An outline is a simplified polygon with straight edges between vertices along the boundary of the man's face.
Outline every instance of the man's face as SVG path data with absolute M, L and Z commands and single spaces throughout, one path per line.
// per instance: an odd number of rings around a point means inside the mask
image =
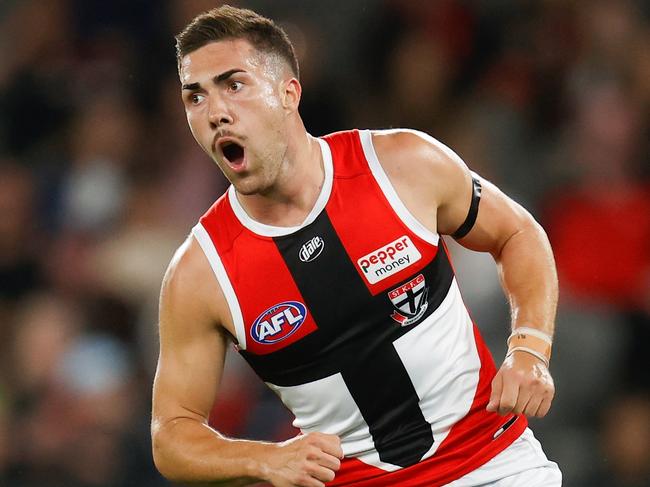
M 276 180 L 285 157 L 287 148 L 286 119 L 291 112 L 286 103 L 285 89 L 290 78 L 285 64 L 276 56 L 259 52 L 246 40 L 236 39 L 210 43 L 182 57 L 180 69 L 183 101 L 189 125 L 193 136 L 206 153 L 211 156 L 239 192 L 245 194 L 261 193 L 270 188 Z

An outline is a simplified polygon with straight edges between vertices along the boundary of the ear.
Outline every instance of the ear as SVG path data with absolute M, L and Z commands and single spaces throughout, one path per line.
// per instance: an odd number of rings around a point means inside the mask
M 283 87 L 281 95 L 283 108 L 288 112 L 294 112 L 298 110 L 299 103 L 301 98 L 302 88 L 299 81 L 295 78 L 289 78 L 283 82 Z

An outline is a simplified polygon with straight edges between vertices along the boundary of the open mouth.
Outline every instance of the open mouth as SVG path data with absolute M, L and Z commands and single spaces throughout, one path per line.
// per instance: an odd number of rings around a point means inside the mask
M 237 143 L 233 141 L 226 141 L 222 143 L 220 147 L 225 159 L 230 165 L 235 166 L 239 166 L 243 165 L 245 152 L 243 147 Z

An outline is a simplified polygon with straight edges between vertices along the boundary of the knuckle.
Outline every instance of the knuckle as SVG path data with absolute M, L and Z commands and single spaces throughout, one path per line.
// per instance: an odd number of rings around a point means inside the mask
M 503 380 L 507 380 L 515 375 L 516 375 L 516 370 L 515 370 L 511 368 L 505 368 L 500 371 L 501 377 L 502 375 Z
M 317 449 L 321 449 L 322 442 L 321 441 L 318 437 L 311 437 L 307 443 L 308 447 L 312 450 Z
M 509 411 L 513 409 L 515 405 L 512 401 L 501 401 L 501 403 L 499 409 L 503 411 Z
M 335 474 L 333 470 L 327 469 L 323 476 L 325 481 L 328 482 L 334 480 L 335 476 Z
M 314 432 L 314 437 L 318 442 L 322 443 L 326 443 L 330 442 L 335 438 L 333 437 L 335 436 L 320 432 Z
M 311 478 L 311 477 L 308 473 L 302 472 L 297 475 L 297 482 L 300 484 L 306 485 L 310 482 Z
M 305 485 L 305 484 L 309 477 L 306 474 L 298 472 L 296 473 L 295 473 L 289 477 L 289 481 L 293 484 L 298 485 Z

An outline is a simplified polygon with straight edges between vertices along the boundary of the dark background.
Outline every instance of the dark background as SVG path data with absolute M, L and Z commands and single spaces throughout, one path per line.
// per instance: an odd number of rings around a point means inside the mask
M 454 149 L 474 169 L 527 207 L 547 229 L 556 254 L 562 284 L 552 367 L 558 394 L 548 418 L 530 421 L 549 457 L 561 465 L 567 486 L 650 486 L 650 317 L 650 194 L 648 157 L 650 89 L 650 5 L 647 1 L 603 0 L 275 1 L 240 2 L 280 21 L 294 42 L 301 61 L 304 94 L 301 112 L 312 135 L 348 128 L 410 127 L 425 130 Z M 199 0 L 3 0 L 0 11 L 0 485 L 20 487 L 166 486 L 153 468 L 149 445 L 150 393 L 157 351 L 157 294 L 166 264 L 200 215 L 226 188 L 220 173 L 194 142 L 185 122 L 175 64 L 173 37 L 194 15 L 219 3 Z M 231 353 L 213 423 L 228 435 L 281 440 L 292 435 L 290 415 Z M 508 311 L 491 258 L 454 248 L 461 289 L 499 364 L 503 357 L 509 326 Z

